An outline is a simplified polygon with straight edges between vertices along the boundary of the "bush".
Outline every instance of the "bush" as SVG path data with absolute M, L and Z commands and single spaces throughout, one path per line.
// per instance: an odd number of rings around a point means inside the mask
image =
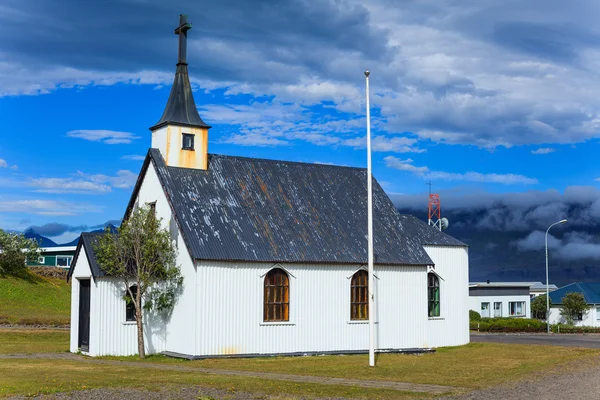
M 557 325 L 552 325 L 551 328 L 552 332 L 557 333 L 600 333 L 600 327 L 580 326 L 572 326 L 559 324 Z
M 477 312 L 473 310 L 469 310 L 469 317 L 470 321 L 480 321 L 481 319 L 481 315 Z
M 485 332 L 541 332 L 546 331 L 546 323 L 535 319 L 517 318 L 491 318 L 487 319 L 483 319 L 480 321 L 471 321 L 470 325 L 470 329 Z

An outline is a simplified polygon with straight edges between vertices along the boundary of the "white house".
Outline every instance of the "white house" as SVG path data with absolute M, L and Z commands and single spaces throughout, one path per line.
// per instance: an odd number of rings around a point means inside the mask
M 377 181 L 373 182 L 375 277 L 375 288 L 368 288 L 366 276 L 367 250 L 367 182 L 366 169 L 208 154 L 208 126 L 199 116 L 193 99 L 185 59 L 185 35 L 190 26 L 182 16 L 179 60 L 172 90 L 161 120 L 151 128 L 152 142 L 124 216 L 125 220 L 136 205 L 153 203 L 156 214 L 170 230 L 178 251 L 178 264 L 184 277 L 183 289 L 170 316 L 149 314 L 145 321 L 146 351 L 190 358 L 230 355 L 312 354 L 367 352 L 369 341 L 367 315 L 374 312 L 377 351 L 401 351 L 467 344 L 469 340 L 468 311 L 468 246 L 413 217 L 399 214 Z M 81 351 L 91 356 L 136 354 L 136 323 L 123 297 L 126 287 L 104 273 L 94 254 L 95 234 L 82 234 L 69 275 L 72 282 L 71 352 Z M 375 310 L 368 310 L 368 292 L 375 296 Z
M 560 288 L 550 293 L 550 299 L 552 304 L 550 310 L 549 320 L 551 324 L 555 324 L 560 323 L 564 324 L 568 321 L 561 315 L 562 305 L 562 300 L 565 295 L 569 293 L 581 293 L 584 297 L 590 308 L 585 312 L 579 314 L 573 322 L 575 326 L 591 326 L 600 327 L 600 283 L 582 283 L 573 283 Z
M 531 316 L 530 303 L 530 287 L 533 283 L 521 282 L 477 282 L 469 283 L 469 309 L 479 312 L 483 318 L 509 317 L 525 317 L 529 318 Z

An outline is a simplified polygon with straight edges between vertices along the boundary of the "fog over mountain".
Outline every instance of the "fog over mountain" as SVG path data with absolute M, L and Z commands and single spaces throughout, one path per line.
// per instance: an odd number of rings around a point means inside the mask
M 550 282 L 560 285 L 580 281 L 600 281 L 600 226 L 597 221 L 600 216 L 600 192 L 596 187 L 570 186 L 563 193 L 553 190 L 498 194 L 461 189 L 440 193 L 442 215 L 451 221 L 447 233 L 470 245 L 470 281 L 481 281 L 489 279 L 493 281 L 545 281 L 545 231 L 551 224 L 564 218 L 569 219 L 567 224 L 553 227 L 548 236 Z M 417 195 L 397 195 L 390 195 L 400 211 L 418 216 L 422 220 L 427 220 L 427 194 Z

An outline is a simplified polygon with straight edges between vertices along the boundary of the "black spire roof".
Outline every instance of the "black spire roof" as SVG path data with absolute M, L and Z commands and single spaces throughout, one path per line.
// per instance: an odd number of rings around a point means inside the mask
M 170 95 L 162 117 L 150 130 L 155 130 L 167 124 L 171 124 L 195 127 L 212 128 L 202 120 L 197 110 L 194 100 L 188 74 L 188 65 L 186 61 L 186 50 L 187 32 L 191 27 L 191 23 L 188 23 L 186 15 L 180 15 L 180 26 L 175 30 L 175 34 L 179 34 L 179 55 L 176 72 Z

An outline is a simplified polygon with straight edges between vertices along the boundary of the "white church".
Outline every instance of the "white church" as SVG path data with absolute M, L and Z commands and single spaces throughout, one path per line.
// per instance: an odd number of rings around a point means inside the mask
M 367 353 L 369 345 L 368 317 L 371 312 L 375 322 L 375 347 L 377 352 L 408 352 L 469 343 L 468 246 L 410 215 L 401 215 L 375 179 L 373 183 L 374 224 L 375 288 L 367 287 L 367 169 L 208 154 L 209 126 L 199 116 L 192 94 L 186 60 L 186 37 L 191 25 L 182 17 L 179 33 L 179 60 L 170 96 L 161 119 L 151 128 L 152 140 L 124 217 L 138 204 L 151 204 L 170 232 L 179 252 L 177 261 L 184 279 L 182 291 L 170 316 L 146 314 L 144 331 L 147 354 L 160 353 L 189 359 L 222 356 L 240 356 Z M 94 254 L 95 233 L 81 236 L 69 273 L 72 289 L 70 351 L 96 356 L 137 354 L 137 337 L 135 315 L 124 299 L 126 288 L 115 279 L 105 275 Z M 375 308 L 369 310 L 368 293 L 374 294 Z

